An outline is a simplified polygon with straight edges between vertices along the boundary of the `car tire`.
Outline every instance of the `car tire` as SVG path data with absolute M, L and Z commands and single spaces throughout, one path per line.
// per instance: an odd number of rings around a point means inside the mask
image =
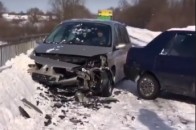
M 102 85 L 102 90 L 101 94 L 103 97 L 107 97 L 111 96 L 113 91 L 113 87 L 111 79 L 110 79 L 108 74 L 105 70 L 105 72 L 102 72 L 102 80 L 103 78 Z
M 153 99 L 157 98 L 160 92 L 160 87 L 159 83 L 154 77 L 154 76 L 148 74 L 144 74 L 146 75 L 141 76 L 139 80 L 138 81 L 137 86 L 137 90 L 140 97 L 144 99 Z

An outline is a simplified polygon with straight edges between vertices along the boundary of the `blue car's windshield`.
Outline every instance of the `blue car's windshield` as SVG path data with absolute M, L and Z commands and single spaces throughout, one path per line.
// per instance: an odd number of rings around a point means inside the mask
M 110 47 L 111 45 L 111 27 L 108 25 L 96 23 L 91 23 L 83 22 L 85 23 L 77 22 L 74 22 L 70 23 L 65 23 L 60 25 L 46 38 L 45 43 L 58 44 L 65 44 L 80 45 L 99 46 Z

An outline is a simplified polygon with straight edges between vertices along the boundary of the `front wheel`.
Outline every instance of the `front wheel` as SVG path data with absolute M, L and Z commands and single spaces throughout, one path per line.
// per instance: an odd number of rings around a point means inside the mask
M 141 77 L 138 81 L 137 88 L 137 89 L 139 96 L 144 99 L 153 99 L 157 98 L 160 92 L 160 86 L 158 82 L 153 76 L 146 74 L 142 76 Z
M 108 97 L 112 95 L 113 89 L 113 84 L 111 80 L 112 80 L 109 76 L 109 74 L 105 71 L 103 71 L 101 75 L 102 75 L 101 78 L 102 76 L 101 84 L 101 88 L 102 92 L 101 90 L 101 95 L 104 97 Z

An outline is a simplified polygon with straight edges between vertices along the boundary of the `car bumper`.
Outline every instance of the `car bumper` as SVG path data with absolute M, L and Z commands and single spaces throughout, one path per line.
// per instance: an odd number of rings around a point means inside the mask
M 61 85 L 65 86 L 66 84 L 66 86 L 73 85 L 77 85 L 78 82 L 77 77 L 67 78 L 69 79 L 64 79 L 56 81 L 57 80 L 53 77 L 47 75 L 36 73 L 32 73 L 32 76 L 33 80 L 34 80 L 43 84 L 48 85 Z
M 133 66 L 130 66 L 126 64 L 124 64 L 124 72 L 126 79 L 129 79 L 136 82 L 137 81 L 139 76 L 139 71 L 140 73 L 139 69 Z
M 34 66 L 36 65 L 30 65 L 30 69 L 29 67 L 28 71 L 31 75 L 33 80 L 34 80 L 43 84 L 50 85 L 74 85 L 78 83 L 77 76 L 74 72 L 66 72 L 69 73 L 73 73 L 71 77 L 66 79 L 62 79 L 62 75 L 60 74 L 55 73 L 53 69 L 54 68 L 48 67 L 47 71 L 43 66 L 41 69 L 38 69 Z

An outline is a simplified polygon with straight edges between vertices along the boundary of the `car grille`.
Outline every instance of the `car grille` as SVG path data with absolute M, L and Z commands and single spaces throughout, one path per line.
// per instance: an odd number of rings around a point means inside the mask
M 64 62 L 72 63 L 75 64 L 84 65 L 86 62 L 88 58 L 87 57 L 75 56 L 64 55 L 54 54 L 42 54 L 39 53 L 35 55 L 38 56 L 49 58 L 54 60 L 58 60 Z
M 41 83 L 45 83 L 48 84 L 50 82 L 55 82 L 55 78 L 51 78 L 51 76 L 45 75 L 34 73 L 32 73 L 32 76 L 33 80 L 37 81 Z

